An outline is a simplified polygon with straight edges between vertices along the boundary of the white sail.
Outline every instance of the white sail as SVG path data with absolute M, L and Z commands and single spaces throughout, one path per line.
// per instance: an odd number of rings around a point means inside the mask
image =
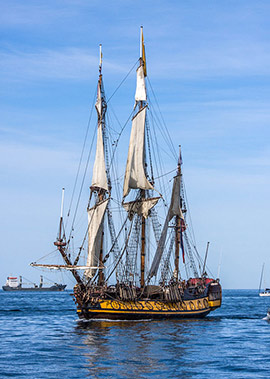
M 181 177 L 182 176 L 178 175 L 174 177 L 174 179 L 172 193 L 170 206 L 169 210 L 169 214 L 170 220 L 171 220 L 173 216 L 178 216 L 183 219 L 184 219 L 183 216 L 180 206 L 180 193 Z
M 179 216 L 183 221 L 184 219 L 180 206 L 180 184 L 181 176 L 179 175 L 174 178 L 172 193 L 170 206 L 166 218 L 161 235 L 153 261 L 150 269 L 149 276 L 150 278 L 155 275 L 156 275 L 158 270 L 161 258 L 164 250 L 167 234 L 168 229 L 170 220 L 175 216 Z
M 96 187 L 104 189 L 108 191 L 108 187 L 106 170 L 104 153 L 104 149 L 102 131 L 102 125 L 101 123 L 98 125 L 97 138 L 96 153 L 94 165 L 93 170 L 92 183 L 91 187 Z
M 91 186 L 103 189 L 108 191 L 108 187 L 106 169 L 105 163 L 104 148 L 102 129 L 102 124 L 101 120 L 102 112 L 101 85 L 101 83 L 99 80 L 97 94 L 96 108 L 98 115 L 99 124 L 98 125 L 97 138 L 96 153 L 94 165 L 93 169 L 92 184 Z
M 99 264 L 99 258 L 101 246 L 103 225 L 104 216 L 106 208 L 108 203 L 108 198 L 100 203 L 88 210 L 88 255 L 86 265 L 90 268 L 85 272 L 85 276 L 92 278 L 97 270 L 89 267 L 97 267 Z
M 143 66 L 142 65 L 138 67 L 137 72 L 137 83 L 135 97 L 135 101 L 146 101 L 146 92 L 145 79 Z
M 155 206 L 159 199 L 159 197 L 154 197 L 156 198 L 149 198 L 141 200 L 128 202 L 129 203 L 123 203 L 123 206 L 125 209 L 129 214 L 129 219 L 132 219 L 135 213 L 141 216 L 144 216 L 144 218 L 147 218 L 149 214 L 149 211 Z
M 124 182 L 124 186 L 123 197 L 127 196 L 131 188 L 132 189 L 153 189 L 153 187 L 147 179 L 145 174 L 144 163 L 145 127 L 146 107 L 145 107 L 137 113 L 133 119 L 127 160 L 126 167 Z

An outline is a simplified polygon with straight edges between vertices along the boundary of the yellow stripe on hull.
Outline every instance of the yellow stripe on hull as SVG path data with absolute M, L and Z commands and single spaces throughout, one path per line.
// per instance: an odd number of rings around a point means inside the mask
M 213 301 L 208 301 L 209 305 L 210 308 L 214 308 L 215 309 L 221 306 L 221 299 Z

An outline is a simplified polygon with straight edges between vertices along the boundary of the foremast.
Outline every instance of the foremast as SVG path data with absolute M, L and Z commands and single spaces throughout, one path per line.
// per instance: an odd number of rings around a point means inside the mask
M 106 169 L 104 142 L 105 130 L 105 116 L 107 108 L 103 85 L 102 72 L 102 50 L 100 44 L 100 52 L 99 75 L 97 90 L 97 98 L 95 106 L 97 113 L 97 140 L 95 160 L 93 170 L 92 183 L 90 187 L 90 196 L 87 210 L 88 214 L 88 253 L 86 265 L 90 269 L 85 271 L 85 277 L 90 281 L 95 275 L 98 266 L 98 284 L 101 285 L 104 283 L 103 249 L 104 231 L 104 217 L 108 204 L 111 188 Z M 95 202 L 94 206 L 90 207 L 91 198 L 95 196 Z

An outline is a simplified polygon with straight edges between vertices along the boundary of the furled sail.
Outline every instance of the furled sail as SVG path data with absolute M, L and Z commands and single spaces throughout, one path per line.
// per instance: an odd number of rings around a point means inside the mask
M 101 246 L 103 225 L 104 216 L 106 208 L 108 204 L 108 198 L 88 210 L 88 254 L 86 266 L 91 267 L 97 267 L 99 263 L 99 258 Z M 85 271 L 85 276 L 90 278 L 94 276 L 96 269 L 91 268 Z
M 124 181 L 124 186 L 123 197 L 126 197 L 131 189 L 153 189 L 153 187 L 146 177 L 145 173 L 144 162 L 145 130 L 146 107 L 143 107 L 134 117 L 132 123 L 132 128 L 130 138 L 129 148 Z
M 97 138 L 96 153 L 94 165 L 93 170 L 92 183 L 91 187 L 95 187 L 104 189 L 108 191 L 108 187 L 106 169 L 105 165 L 104 150 L 102 131 L 102 125 L 101 123 L 98 125 Z
M 135 213 L 141 216 L 144 216 L 144 218 L 147 218 L 149 214 L 149 211 L 155 206 L 159 199 L 159 197 L 154 197 L 156 198 L 150 198 L 133 201 L 127 203 L 123 203 L 123 206 L 128 213 L 128 214 L 130 221 L 133 217 Z
M 146 90 L 145 81 L 144 70 L 142 65 L 140 65 L 137 70 L 137 83 L 135 97 L 135 101 L 146 101 Z
M 97 92 L 97 98 L 95 106 L 96 110 L 98 114 L 98 119 L 100 119 L 102 115 L 102 106 L 101 89 L 101 83 L 99 79 L 98 83 Z
M 101 87 L 102 83 L 99 79 L 97 94 L 96 108 L 98 116 L 98 125 L 97 138 L 96 153 L 94 165 L 93 170 L 92 183 L 91 188 L 100 188 L 108 191 L 107 175 L 106 171 L 104 151 L 103 135 L 102 130 L 102 120 L 104 116 L 106 109 L 103 105 L 104 99 L 102 99 L 101 91 Z
M 168 211 L 159 242 L 157 248 L 149 273 L 149 278 L 150 278 L 156 275 L 158 270 L 161 258 L 164 250 L 167 234 L 168 229 L 170 220 L 175 216 L 179 216 L 183 221 L 184 219 L 180 206 L 180 185 L 181 177 L 182 176 L 178 175 L 174 177 L 172 193 L 170 206 Z

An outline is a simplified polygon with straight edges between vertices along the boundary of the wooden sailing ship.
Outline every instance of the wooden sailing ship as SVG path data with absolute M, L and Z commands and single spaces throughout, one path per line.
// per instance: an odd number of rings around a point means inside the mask
M 63 226 L 63 196 L 62 201 L 59 235 L 55 244 L 64 261 L 64 265 L 50 265 L 31 263 L 35 266 L 70 270 L 77 283 L 74 288 L 74 298 L 76 302 L 78 317 L 85 319 L 150 319 L 204 317 L 212 311 L 221 306 L 221 287 L 218 279 L 209 278 L 206 272 L 206 265 L 202 261 L 193 242 L 190 238 L 183 181 L 181 150 L 174 165 L 175 169 L 171 187 L 168 179 L 163 186 L 158 186 L 160 173 L 155 175 L 153 160 L 159 161 L 157 149 L 151 156 L 151 144 L 155 138 L 151 136 L 151 131 L 147 114 L 149 109 L 146 81 L 146 66 L 143 36 L 141 28 L 140 57 L 138 61 L 136 90 L 131 132 L 123 184 L 122 196 L 115 192 L 112 183 L 117 181 L 112 179 L 113 171 L 112 166 L 116 149 L 119 141 L 113 143 L 113 150 L 107 147 L 109 138 L 106 121 L 107 105 L 103 86 L 102 67 L 102 55 L 100 51 L 99 79 L 98 79 L 96 107 L 97 115 L 97 135 L 96 150 L 88 208 L 88 223 L 85 237 L 79 251 L 72 255 L 70 251 L 70 238 L 66 239 Z M 84 244 L 88 239 L 87 253 L 83 261 Z M 112 202 L 117 199 L 117 211 L 112 211 Z M 116 233 L 115 220 L 119 227 Z

